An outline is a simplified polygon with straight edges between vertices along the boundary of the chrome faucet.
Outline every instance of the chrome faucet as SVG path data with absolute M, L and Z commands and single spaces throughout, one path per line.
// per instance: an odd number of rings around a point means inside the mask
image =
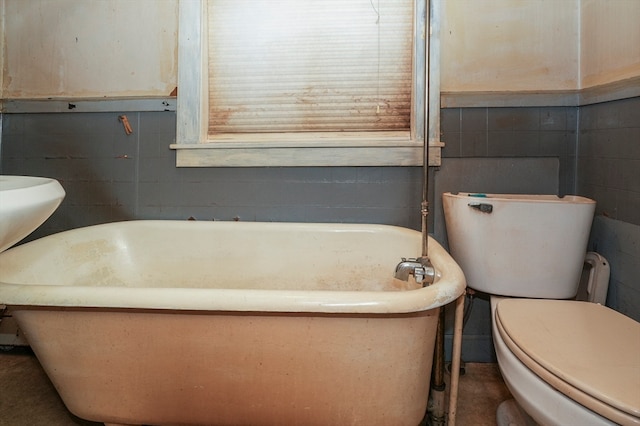
M 428 257 L 424 257 L 417 258 L 402 258 L 402 260 L 396 267 L 394 278 L 404 281 L 408 281 L 409 275 L 413 275 L 416 282 L 425 286 L 432 284 L 435 280 L 435 270 Z

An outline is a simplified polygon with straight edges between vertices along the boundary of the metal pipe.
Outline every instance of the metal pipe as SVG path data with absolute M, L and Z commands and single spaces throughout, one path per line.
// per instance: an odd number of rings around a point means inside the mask
M 463 294 L 456 300 L 453 341 L 452 358 L 451 377 L 449 401 L 448 420 L 448 426 L 455 426 L 457 409 L 458 387 L 460 370 L 461 350 L 463 325 L 464 315 L 465 295 Z
M 434 352 L 434 358 L 432 370 L 431 387 L 430 391 L 431 401 L 429 416 L 431 426 L 445 426 L 445 392 L 446 386 L 444 380 L 444 373 L 445 369 L 444 360 L 444 324 L 445 310 L 442 306 L 440 309 Z
M 432 388 L 440 389 L 444 390 L 444 373 L 445 369 L 444 356 L 437 356 L 434 362 L 434 370 Z M 444 326 L 445 310 L 443 306 L 440 310 L 435 346 L 437 353 L 444 354 Z
M 431 135 L 430 117 L 431 113 L 430 65 L 431 59 L 431 12 L 430 8 L 434 6 L 429 1 L 426 13 L 426 48 L 425 95 L 425 122 L 423 162 L 423 181 L 421 211 L 422 245 L 422 259 L 425 264 L 430 263 L 428 259 L 428 245 L 429 179 L 429 142 Z M 431 395 L 430 424 L 436 426 L 445 425 L 445 394 L 444 371 L 444 330 L 445 308 L 441 306 L 438 322 L 432 371 Z
M 423 149 L 423 180 L 422 193 L 421 214 L 422 220 L 421 224 L 422 234 L 422 257 L 428 258 L 428 218 L 429 206 L 428 202 L 429 196 L 429 140 L 431 135 L 429 131 L 430 107 L 430 87 L 429 83 L 430 51 L 430 36 L 429 38 L 431 14 L 429 2 L 425 12 L 425 27 L 426 32 L 425 39 L 425 65 L 424 81 L 425 95 Z

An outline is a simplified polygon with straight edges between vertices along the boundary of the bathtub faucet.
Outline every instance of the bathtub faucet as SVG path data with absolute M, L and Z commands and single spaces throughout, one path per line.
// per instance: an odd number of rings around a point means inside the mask
M 415 281 L 425 286 L 427 286 L 433 283 L 435 279 L 435 270 L 428 257 L 424 257 L 417 258 L 402 258 L 402 260 L 396 267 L 394 277 L 404 281 L 408 281 L 409 275 L 414 275 Z

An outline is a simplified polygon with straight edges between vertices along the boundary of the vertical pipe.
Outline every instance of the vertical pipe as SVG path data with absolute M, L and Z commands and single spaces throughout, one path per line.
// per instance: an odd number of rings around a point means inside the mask
M 433 117 L 439 117 L 433 110 L 432 100 L 433 92 L 430 78 L 432 62 L 431 58 L 432 52 L 431 40 L 432 12 L 433 5 L 431 1 L 427 1 L 425 21 L 426 66 L 424 78 L 425 82 L 425 122 L 423 162 L 423 197 L 421 206 L 422 224 L 422 264 L 429 264 L 428 257 L 428 233 L 429 165 L 429 142 L 432 137 L 440 137 L 432 133 Z M 445 395 L 444 372 L 444 330 L 445 308 L 441 306 L 440 311 L 436 337 L 434 358 L 432 366 L 432 380 L 430 392 L 431 404 L 429 415 L 431 426 L 445 426 Z M 437 96 L 439 97 L 439 90 Z
M 454 326 L 453 345 L 452 356 L 451 379 L 449 401 L 448 422 L 448 426 L 455 426 L 457 408 L 458 388 L 460 368 L 462 335 L 463 326 L 465 295 L 463 293 L 456 301 Z
M 425 178 L 424 189 L 424 198 L 421 204 L 422 226 L 422 252 L 421 254 L 423 258 L 428 258 L 428 226 L 427 222 L 428 214 L 428 202 L 426 197 L 429 195 L 427 193 L 428 189 L 427 178 Z M 425 170 L 429 167 L 424 166 Z
M 444 356 L 437 356 L 434 362 L 434 387 L 440 387 L 444 388 Z M 444 354 L 444 323 L 445 311 L 444 307 L 442 307 L 439 314 L 438 333 L 436 337 L 436 345 L 435 345 L 437 353 Z
M 431 426 L 445 426 L 445 392 L 446 386 L 444 382 L 444 325 L 445 309 L 443 305 L 440 309 L 435 345 L 434 360 L 432 370 L 432 378 L 430 394 L 431 398 L 431 403 L 429 415 Z
M 422 258 L 428 258 L 428 220 L 429 178 L 429 141 L 432 136 L 429 131 L 430 109 L 431 100 L 430 95 L 429 75 L 430 59 L 430 39 L 429 35 L 430 31 L 431 22 L 431 2 L 427 1 L 425 7 L 424 25 L 425 55 L 425 65 L 423 77 L 424 87 L 424 103 L 423 158 L 423 181 L 421 211 L 422 221 Z

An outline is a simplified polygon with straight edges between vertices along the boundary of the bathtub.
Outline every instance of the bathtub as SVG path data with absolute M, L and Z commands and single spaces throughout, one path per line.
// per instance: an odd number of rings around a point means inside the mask
M 39 239 L 0 254 L 0 303 L 8 307 L 68 409 L 78 417 L 107 424 L 188 425 L 418 425 L 425 414 L 439 308 L 461 296 L 465 287 L 464 275 L 446 251 L 432 239 L 429 244 L 430 256 L 438 274 L 435 284 L 425 288 L 392 278 L 395 266 L 402 258 L 420 256 L 421 236 L 417 231 L 381 225 L 169 221 L 130 221 L 80 228 Z

